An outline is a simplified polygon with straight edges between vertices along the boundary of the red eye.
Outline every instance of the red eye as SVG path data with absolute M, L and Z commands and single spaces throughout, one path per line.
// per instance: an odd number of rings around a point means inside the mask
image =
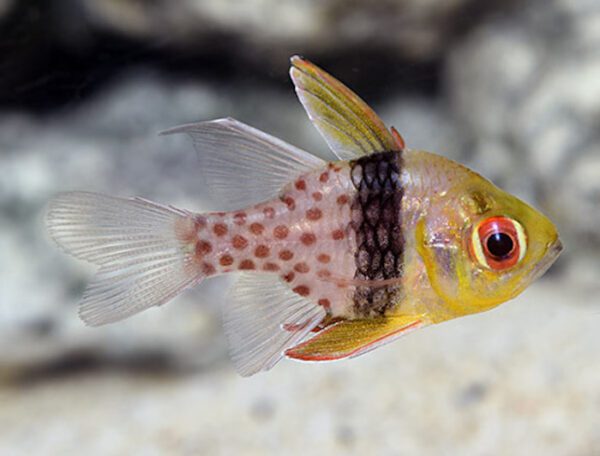
M 502 270 L 510 268 L 519 262 L 524 257 L 526 246 L 526 240 L 524 231 L 521 225 L 517 222 L 507 217 L 498 216 L 483 220 L 473 231 L 471 242 L 471 248 L 473 256 L 484 266 L 494 270 Z

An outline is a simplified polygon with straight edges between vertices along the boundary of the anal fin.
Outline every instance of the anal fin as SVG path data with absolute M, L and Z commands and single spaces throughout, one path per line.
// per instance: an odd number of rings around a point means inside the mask
M 261 371 L 270 370 L 284 355 L 285 350 L 298 344 L 327 316 L 323 307 L 295 293 L 275 274 L 257 274 L 248 272 L 240 274 L 230 293 L 228 301 L 224 304 L 224 325 L 232 359 L 238 372 L 243 376 L 249 376 Z
M 412 331 L 423 327 L 428 324 L 422 315 L 400 315 L 381 317 L 370 319 L 346 320 L 333 325 L 320 332 L 312 338 L 296 346 L 286 350 L 285 355 L 290 358 L 307 361 L 328 361 L 358 356 L 390 342 Z

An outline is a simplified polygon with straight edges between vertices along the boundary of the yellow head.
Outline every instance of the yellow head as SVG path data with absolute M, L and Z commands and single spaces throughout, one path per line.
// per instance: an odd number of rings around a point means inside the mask
M 518 295 L 534 280 L 545 272 L 555 260 L 562 249 L 556 228 L 546 216 L 517 198 L 501 190 L 479 175 L 459 165 L 449 162 L 448 170 L 454 177 L 446 191 L 438 197 L 433 198 L 425 216 L 421 220 L 417 229 L 417 248 L 425 264 L 428 276 L 433 289 L 443 300 L 450 313 L 455 316 L 478 312 L 489 309 Z

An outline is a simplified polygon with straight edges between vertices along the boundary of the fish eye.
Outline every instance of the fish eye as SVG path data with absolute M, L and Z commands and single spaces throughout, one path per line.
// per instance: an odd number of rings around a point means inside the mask
M 470 251 L 473 257 L 483 266 L 496 271 L 508 269 L 514 266 L 521 261 L 525 254 L 527 245 L 527 241 L 524 229 L 517 221 L 508 217 L 500 216 L 495 216 L 483 220 L 472 230 Z
M 502 232 L 494 232 L 487 238 L 486 245 L 486 249 L 489 254 L 494 257 L 498 259 L 502 259 L 508 257 L 513 251 L 515 247 L 515 243 L 510 235 L 506 233 Z

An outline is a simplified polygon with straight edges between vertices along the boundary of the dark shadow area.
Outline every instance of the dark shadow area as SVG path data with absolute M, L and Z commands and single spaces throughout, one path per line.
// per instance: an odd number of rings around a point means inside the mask
M 170 354 L 156 351 L 150 352 L 139 352 L 132 356 L 118 357 L 83 351 L 74 352 L 55 360 L 30 367 L 11 370 L 0 382 L 9 387 L 18 388 L 31 388 L 44 383 L 112 372 L 145 379 L 167 380 L 189 374 L 196 374 L 206 369 L 214 370 L 220 362 L 210 362 L 205 366 L 186 367 L 176 362 Z
M 285 89 L 291 87 L 287 76 L 288 62 L 284 60 L 274 68 L 265 64 L 260 51 L 254 50 L 239 37 L 216 31 L 209 31 L 191 47 L 168 41 L 134 39 L 115 34 L 87 22 L 77 2 L 48 2 L 44 0 L 19 1 L 0 26 L 0 109 L 23 109 L 40 114 L 77 104 L 96 92 L 120 74 L 133 68 L 157 68 L 164 73 L 183 80 L 200 79 L 228 84 L 255 82 L 268 84 Z M 443 54 L 421 62 L 399 54 L 393 50 L 364 41 L 359 45 L 343 46 L 328 54 L 327 50 L 317 55 L 304 55 L 338 76 L 366 98 L 377 101 L 391 92 L 436 96 L 440 88 Z M 455 20 L 445 25 L 453 42 L 463 36 L 490 14 L 505 14 L 517 1 L 496 2 L 496 7 L 482 6 L 481 2 L 472 1 Z

